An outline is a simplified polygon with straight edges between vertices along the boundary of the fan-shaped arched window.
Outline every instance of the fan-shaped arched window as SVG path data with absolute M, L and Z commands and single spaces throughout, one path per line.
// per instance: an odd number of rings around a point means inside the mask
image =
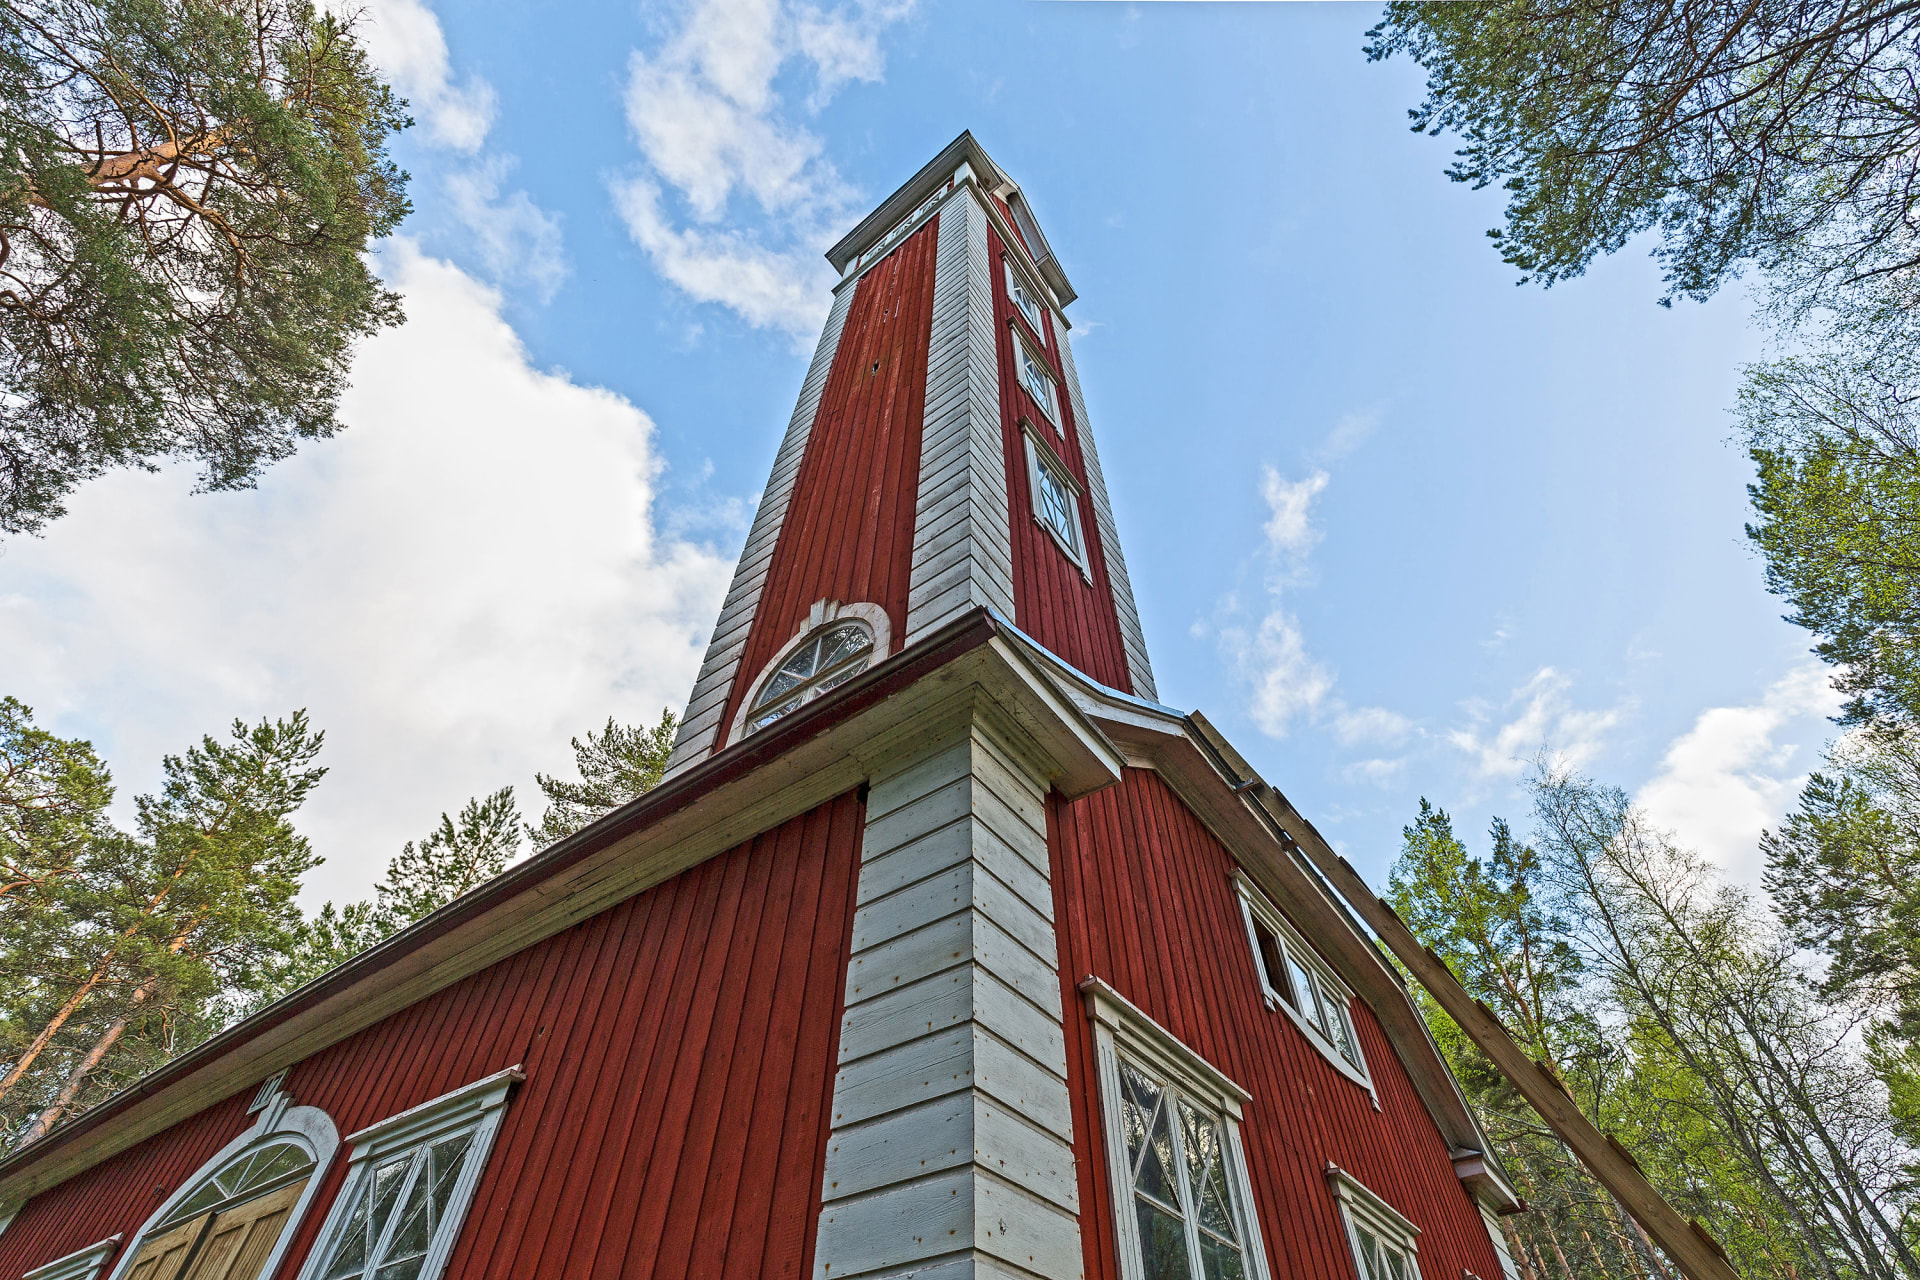
M 758 731 L 862 672 L 872 663 L 876 648 L 873 630 L 864 620 L 849 617 L 819 628 L 787 653 L 762 683 L 752 700 L 746 720 L 746 732 Z
M 340 1142 L 332 1121 L 318 1108 L 292 1105 L 290 1096 L 275 1088 L 252 1128 L 233 1139 L 175 1191 L 143 1225 L 112 1270 L 112 1280 L 202 1280 L 213 1277 L 246 1280 L 273 1275 Z
M 247 1201 L 310 1176 L 316 1160 L 303 1143 L 290 1138 L 264 1144 L 243 1153 L 212 1174 L 190 1195 L 175 1205 L 159 1225 L 163 1227 L 195 1217 L 203 1213 Z

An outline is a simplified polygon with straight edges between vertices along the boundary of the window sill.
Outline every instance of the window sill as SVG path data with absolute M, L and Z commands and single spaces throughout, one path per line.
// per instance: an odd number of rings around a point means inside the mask
M 1263 998 L 1268 1007 L 1285 1015 L 1317 1051 L 1341 1074 L 1367 1092 L 1376 1111 L 1382 1110 L 1375 1090 L 1370 1079 L 1345 1058 L 1331 1042 L 1287 1001 L 1271 990 L 1263 990 Z

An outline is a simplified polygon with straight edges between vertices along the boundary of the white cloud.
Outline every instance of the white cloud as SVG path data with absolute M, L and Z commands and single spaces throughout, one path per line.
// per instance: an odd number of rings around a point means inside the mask
M 1483 779 L 1506 779 L 1518 776 L 1542 750 L 1549 751 L 1572 768 L 1582 768 L 1598 756 L 1606 735 L 1622 721 L 1629 707 L 1625 703 L 1609 709 L 1585 709 L 1574 706 L 1568 694 L 1571 679 L 1551 667 L 1542 667 L 1498 707 L 1477 700 L 1466 705 L 1472 723 L 1448 732 L 1445 740 L 1467 755 L 1474 772 Z
M 369 56 L 411 108 L 433 143 L 468 156 L 482 148 L 491 130 L 497 105 L 492 85 L 476 74 L 456 79 L 443 30 L 435 12 L 421 0 L 369 0 L 366 4 L 329 0 L 336 12 L 357 16 Z M 492 283 L 530 286 L 542 302 L 549 301 L 568 273 L 559 215 L 544 212 L 524 189 L 502 195 L 501 186 L 518 159 L 503 151 L 448 174 L 442 183 L 452 217 L 468 232 L 468 246 Z
M 365 3 L 339 3 L 330 6 L 343 13 L 364 13 L 366 21 L 361 31 L 370 56 L 412 108 L 436 142 L 461 152 L 477 151 L 491 129 L 496 107 L 495 93 L 486 79 L 472 74 L 457 83 L 452 71 L 447 43 L 436 14 L 420 0 L 369 0 Z
M 1269 570 L 1266 581 L 1268 610 L 1253 628 L 1230 623 L 1218 627 L 1218 643 L 1243 680 L 1252 687 L 1251 711 L 1256 724 L 1267 736 L 1284 737 L 1298 718 L 1329 724 L 1343 745 L 1402 741 L 1414 727 L 1403 715 L 1381 708 L 1353 708 L 1334 694 L 1335 674 L 1309 654 L 1298 620 L 1284 605 L 1284 594 L 1306 576 L 1307 556 L 1322 537 L 1311 516 L 1314 501 L 1331 483 L 1328 473 L 1319 470 L 1298 481 L 1288 479 L 1268 465 L 1262 471 L 1261 491 L 1269 512 L 1264 528 Z M 1221 601 L 1221 614 L 1230 618 L 1239 612 L 1239 604 L 1231 595 Z
M 1415 727 L 1412 721 L 1399 713 L 1379 707 L 1347 708 L 1343 706 L 1333 718 L 1334 732 L 1343 745 L 1356 745 L 1366 743 L 1397 744 L 1405 740 L 1413 731 Z
M 1328 485 L 1330 476 L 1324 471 L 1317 471 L 1300 481 L 1288 481 L 1271 466 L 1263 468 L 1262 494 L 1269 507 L 1269 517 L 1263 528 L 1270 548 L 1277 554 L 1294 558 L 1304 556 L 1321 538 L 1311 521 L 1311 503 Z
M 403 842 L 470 795 L 515 783 L 531 817 L 539 813 L 531 773 L 569 767 L 568 738 L 615 716 L 648 722 L 684 701 L 732 564 L 710 548 L 661 534 L 655 504 L 659 469 L 649 417 L 621 396 L 536 369 L 501 314 L 498 294 L 402 241 L 389 247 L 383 268 L 406 299 L 409 323 L 365 343 L 341 410 L 349 429 L 275 466 L 255 493 L 190 496 L 186 471 L 119 472 L 86 486 L 44 540 L 16 540 L 6 547 L 8 592 L 0 597 L 0 672 L 50 726 L 91 735 L 115 767 L 124 797 L 156 785 L 158 758 L 239 717 L 255 719 L 305 706 L 328 737 L 328 776 L 299 820 L 329 862 L 314 878 L 318 894 L 359 894 Z
M 615 201 L 635 242 L 648 252 L 662 275 L 694 299 L 728 306 L 755 326 L 781 329 L 799 340 L 812 337 L 820 325 L 829 297 L 833 274 L 823 261 L 816 269 L 796 261 L 793 254 L 768 247 L 743 232 L 678 229 L 661 213 L 659 188 L 645 178 L 635 177 L 615 184 Z
M 642 158 L 638 171 L 610 181 L 616 204 L 633 238 L 665 278 L 697 300 L 728 306 L 756 326 L 782 329 L 801 341 L 812 337 L 826 308 L 832 273 L 819 257 L 855 214 L 856 194 L 824 155 L 824 142 L 790 113 L 774 86 L 784 66 L 796 60 L 813 71 L 808 107 L 816 111 L 849 82 L 881 80 L 885 70 L 880 35 L 912 10 L 912 0 L 867 0 L 830 10 L 796 0 L 695 0 L 682 14 L 680 25 L 656 50 L 632 52 L 625 98 L 627 121 Z M 670 188 L 694 225 L 685 228 L 666 206 Z
M 1348 413 L 1341 418 L 1316 452 L 1323 461 L 1332 462 L 1343 458 L 1361 446 L 1378 427 L 1381 414 L 1376 410 Z
M 1342 775 L 1346 780 L 1383 787 L 1395 786 L 1400 781 L 1406 761 L 1402 759 L 1373 758 L 1356 762 L 1342 770 Z
M 1661 772 L 1643 786 L 1635 799 L 1658 825 L 1675 830 L 1684 841 L 1727 869 L 1745 870 L 1754 866 L 1760 831 L 1777 823 L 1806 779 L 1791 767 L 1801 744 L 1778 742 L 1778 735 L 1796 720 L 1834 715 L 1842 700 L 1830 687 L 1830 670 L 1816 661 L 1797 666 L 1771 686 L 1756 705 L 1711 708 L 1701 713 L 1690 730 L 1673 741 L 1662 759 Z
M 502 156 L 448 175 L 443 181 L 453 214 L 469 231 L 473 249 L 490 277 L 498 283 L 523 283 L 531 286 L 543 302 L 550 300 L 570 271 L 563 245 L 560 215 L 543 212 L 522 189 L 501 197 L 501 182 L 516 164 L 512 157 Z
M 1317 712 L 1333 689 L 1333 675 L 1309 655 L 1296 620 L 1276 603 L 1251 634 L 1243 628 L 1222 628 L 1221 641 L 1242 677 L 1253 686 L 1252 716 L 1262 732 L 1274 737 L 1284 737 L 1295 718 Z

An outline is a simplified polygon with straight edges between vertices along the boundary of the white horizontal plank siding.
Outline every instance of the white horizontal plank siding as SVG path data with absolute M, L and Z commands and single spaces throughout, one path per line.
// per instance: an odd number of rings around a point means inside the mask
M 870 784 L 814 1273 L 817 1278 L 914 1275 L 1078 1277 L 1082 1270 L 1060 980 L 1045 836 L 1045 785 L 976 720 L 875 777 Z
M 1151 701 L 1159 700 L 1138 613 L 1120 543 L 1068 337 L 1063 327 L 1056 326 L 1055 331 L 1062 359 L 1069 396 L 1087 476 L 1099 539 L 1103 550 L 1126 655 L 1133 695 Z
M 845 287 L 836 296 L 757 511 L 684 715 L 664 775 L 669 777 L 707 757 L 712 751 L 778 538 L 855 289 Z
M 971 184 L 957 190 L 940 213 L 915 528 L 905 645 L 970 609 L 984 604 L 1013 617 L 1012 549 L 1002 434 L 986 214 Z

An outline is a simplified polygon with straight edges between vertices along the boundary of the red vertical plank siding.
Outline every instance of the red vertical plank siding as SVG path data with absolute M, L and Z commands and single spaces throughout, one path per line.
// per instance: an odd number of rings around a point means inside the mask
M 1089 1277 L 1116 1277 L 1115 1243 L 1092 1033 L 1076 984 L 1087 975 L 1099 976 L 1254 1096 L 1243 1117 L 1243 1136 L 1260 1224 L 1272 1276 L 1352 1280 L 1354 1265 L 1323 1170 L 1335 1162 L 1421 1227 L 1417 1256 L 1425 1280 L 1458 1280 L 1464 1269 L 1484 1278 L 1502 1274 L 1481 1217 L 1453 1172 L 1448 1147 L 1367 1005 L 1356 1000 L 1351 1012 L 1381 1105 L 1377 1112 L 1365 1090 L 1336 1071 L 1288 1018 L 1264 1005 L 1232 882 L 1233 859 L 1155 773 L 1129 768 L 1119 785 L 1072 802 L 1052 800 L 1049 827 L 1064 998 L 1070 1011 L 1066 1031 L 1086 1272 Z
M 449 1280 L 562 1276 L 803 1276 L 811 1269 L 864 807 L 851 792 L 463 980 L 304 1060 L 288 1074 L 295 1102 L 326 1109 L 342 1136 L 505 1067 L 522 1063 L 528 1078 L 514 1094 L 446 1274 Z M 0 1277 L 12 1277 L 117 1232 L 130 1238 L 155 1207 L 250 1122 L 248 1089 L 34 1198 L 0 1237 Z M 343 1180 L 347 1153 L 344 1147 L 297 1233 L 278 1280 L 296 1275 Z
M 887 609 L 896 648 L 905 631 L 912 560 L 939 219 L 937 214 L 858 280 L 741 659 L 739 680 L 729 695 L 714 750 L 724 746 L 741 702 L 751 693 L 755 675 L 793 638 L 816 601 L 873 602 Z
M 1005 247 L 996 230 L 988 230 L 992 273 L 1014 574 L 1016 624 L 1052 652 L 1105 685 L 1127 692 L 1133 692 L 1114 600 L 1092 505 L 1079 436 L 1059 354 L 1057 333 L 1046 334 L 1046 358 L 1055 382 L 1061 432 L 1055 433 L 1016 375 L 1014 327 L 1027 324 L 1009 296 L 1003 258 Z M 1036 520 L 1021 418 L 1029 418 L 1054 447 L 1080 487 L 1079 516 L 1091 583 Z

